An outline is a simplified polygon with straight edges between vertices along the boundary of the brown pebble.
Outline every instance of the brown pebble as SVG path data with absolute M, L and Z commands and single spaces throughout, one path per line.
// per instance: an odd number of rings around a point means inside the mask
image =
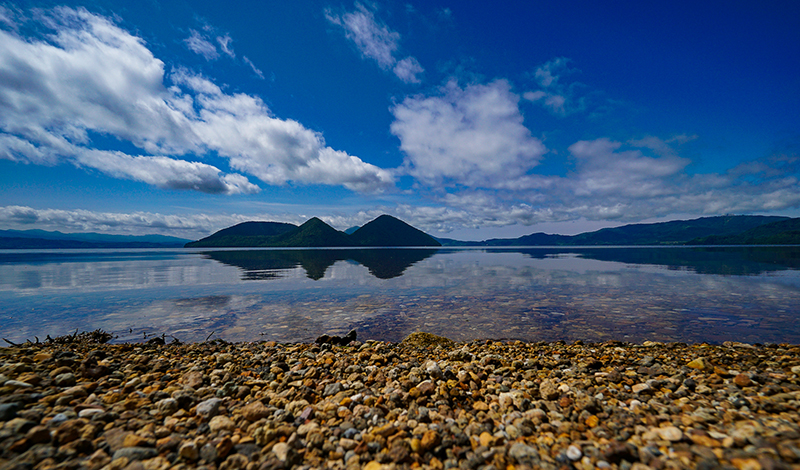
M 47 427 L 43 426 L 35 426 L 26 433 L 26 439 L 31 445 L 47 443 L 51 441 L 51 432 Z
M 742 388 L 750 386 L 752 382 L 749 376 L 745 374 L 741 373 L 737 375 L 736 375 L 733 380 L 734 384 Z
M 122 447 L 155 447 L 156 442 L 152 439 L 145 438 L 134 434 L 128 434 L 123 441 Z
M 560 394 L 556 383 L 551 380 L 545 380 L 540 384 L 539 391 L 542 397 L 546 400 L 555 400 Z
M 702 357 L 698 357 L 686 364 L 688 368 L 689 367 L 694 369 L 703 370 L 709 367 L 707 363 Z
M 270 415 L 271 413 L 269 409 L 260 401 L 255 401 L 243 407 L 241 411 L 242 416 L 247 420 L 252 422 L 257 421 Z
M 420 442 L 421 447 L 423 451 L 427 451 L 432 449 L 440 444 L 441 440 L 441 436 L 437 432 L 432 430 L 427 430 L 423 435 Z

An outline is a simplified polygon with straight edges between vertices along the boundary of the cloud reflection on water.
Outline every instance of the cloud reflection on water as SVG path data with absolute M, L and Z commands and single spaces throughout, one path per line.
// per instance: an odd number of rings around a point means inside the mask
M 118 253 L 91 253 L 47 256 L 0 253 L 0 296 L 5 308 L 0 314 L 0 337 L 18 340 L 100 327 L 120 334 L 119 340 L 140 340 L 146 334 L 170 334 L 184 341 L 202 341 L 211 333 L 230 341 L 276 340 L 281 341 L 309 340 L 322 333 L 343 333 L 357 327 L 361 338 L 398 340 L 418 328 L 460 340 L 479 338 L 513 338 L 530 340 L 583 339 L 706 341 L 800 342 L 800 330 L 795 327 L 800 303 L 800 271 L 796 270 L 798 248 L 729 249 L 717 250 L 690 248 L 570 248 L 566 249 L 432 250 L 243 250 L 145 252 L 122 256 Z

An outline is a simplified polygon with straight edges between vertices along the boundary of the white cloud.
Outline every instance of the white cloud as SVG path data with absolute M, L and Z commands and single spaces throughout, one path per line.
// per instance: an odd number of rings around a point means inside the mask
M 340 16 L 333 15 L 330 11 L 326 11 L 326 18 L 332 23 L 344 28 L 346 37 L 354 42 L 365 57 L 375 60 L 382 68 L 389 69 L 396 61 L 393 55 L 397 49 L 400 37 L 399 33 L 389 30 L 387 26 L 377 22 L 373 13 L 361 4 L 356 4 L 357 11 L 346 13 Z
M 405 82 L 410 83 L 420 83 L 421 81 L 418 77 L 424 70 L 416 59 L 412 57 L 408 57 L 397 62 L 393 70 L 398 77 Z
M 201 238 L 219 229 L 252 219 L 241 215 L 214 215 L 202 214 L 174 215 L 144 212 L 122 213 L 89 211 L 87 210 L 37 209 L 25 206 L 0 206 L 0 224 L 5 227 L 17 229 L 39 228 L 45 230 L 57 230 L 67 232 L 100 232 L 122 234 L 135 234 L 156 233 L 191 238 Z
M 800 157 L 779 155 L 741 164 L 722 174 L 689 174 L 686 169 L 690 161 L 678 155 L 676 146 L 693 140 L 694 136 L 678 136 L 663 140 L 654 136 L 625 144 L 605 138 L 577 142 L 568 148 L 576 163 L 574 170 L 563 176 L 532 176 L 536 183 L 526 187 L 508 188 L 504 191 L 464 189 L 441 196 L 440 203 L 457 211 L 465 211 L 472 219 L 474 225 L 482 228 L 517 224 L 526 225 L 572 221 L 613 221 L 617 223 L 628 223 L 648 219 L 675 216 L 709 216 L 727 213 L 770 213 L 800 208 Z M 470 226 L 465 224 L 456 229 Z
M 202 56 L 209 61 L 217 60 L 220 56 L 220 52 L 232 59 L 236 59 L 236 54 L 231 45 L 233 41 L 229 33 L 218 35 L 213 39 L 215 28 L 209 25 L 205 25 L 203 29 L 208 33 L 204 34 L 192 29 L 190 37 L 184 40 L 190 50 Z M 264 73 L 246 56 L 242 56 L 242 62 L 248 66 L 260 79 L 264 80 Z M 219 51 L 214 44 L 215 41 L 219 46 Z
M 677 152 L 675 148 L 669 144 L 676 143 L 681 145 L 697 139 L 697 135 L 689 136 L 683 134 L 681 135 L 677 135 L 665 140 L 659 138 L 654 136 L 646 136 L 640 139 L 634 139 L 627 141 L 631 145 L 637 147 L 647 148 L 664 157 L 671 156 L 677 156 Z
M 242 222 L 255 220 L 284 222 L 299 225 L 315 215 L 334 227 L 342 230 L 355 225 L 361 226 L 383 214 L 387 213 L 402 219 L 423 230 L 434 230 L 438 227 L 448 229 L 467 222 L 470 216 L 468 212 L 439 207 L 425 207 L 401 205 L 394 207 L 378 207 L 349 214 L 303 214 L 296 210 L 289 214 L 274 213 L 244 214 L 165 214 L 140 211 L 129 213 L 92 211 L 88 210 L 38 209 L 26 206 L 0 206 L 0 227 L 24 230 L 34 228 L 67 232 L 100 232 L 122 234 L 160 234 L 197 239 L 207 236 L 216 231 Z
M 227 33 L 223 36 L 218 36 L 216 39 L 220 46 L 223 52 L 231 58 L 235 58 L 236 56 L 230 44 L 232 42 L 232 38 Z
M 292 120 L 282 120 L 274 116 L 259 98 L 244 94 L 227 94 L 209 80 L 180 68 L 165 77 L 164 63 L 153 56 L 142 40 L 121 29 L 106 19 L 82 9 L 59 8 L 51 11 L 50 24 L 57 31 L 50 41 L 22 38 L 0 29 L 0 158 L 39 164 L 54 164 L 65 161 L 98 169 L 113 176 L 133 179 L 160 187 L 191 189 L 215 193 L 250 193 L 258 189 L 243 176 L 223 173 L 213 165 L 174 158 L 189 154 L 199 156 L 214 153 L 227 158 L 232 168 L 249 173 L 270 184 L 298 183 L 340 185 L 359 191 L 381 191 L 393 185 L 393 178 L 389 172 L 342 152 L 327 148 L 321 135 Z M 92 140 L 95 135 L 110 136 L 133 144 L 150 155 L 135 156 L 94 150 Z
M 248 57 L 244 56 L 242 56 L 243 61 L 247 64 L 258 77 L 263 80 L 265 78 L 263 72 L 258 68 L 256 66 Z
M 226 55 L 232 59 L 236 59 L 236 55 L 231 46 L 233 40 L 229 34 L 219 35 L 214 38 L 213 35 L 205 34 L 190 28 L 190 36 L 183 41 L 189 49 L 195 53 L 202 56 L 209 61 L 217 60 L 220 56 L 220 52 Z M 215 30 L 210 25 L 203 28 L 208 32 Z M 218 43 L 220 51 L 218 49 L 214 42 Z
M 486 85 L 474 84 L 462 88 L 452 81 L 443 88 L 438 96 L 411 96 L 392 108 L 395 120 L 391 125 L 391 132 L 401 140 L 401 149 L 406 155 L 410 173 L 417 178 L 429 182 L 449 181 L 470 187 L 502 187 L 523 180 L 527 171 L 537 165 L 546 149 L 539 139 L 534 138 L 523 124 L 523 117 L 518 108 L 519 97 L 511 91 L 508 81 L 498 80 Z
M 0 5 L 0 23 L 6 24 L 6 26 L 14 28 L 15 24 L 12 18 L 12 13 L 6 8 Z
M 562 80 L 562 76 L 575 72 L 569 68 L 569 58 L 559 57 L 548 62 L 537 68 L 533 76 L 541 89 L 523 93 L 523 98 L 529 101 L 542 104 L 552 113 L 559 116 L 564 116 L 578 111 L 582 111 L 585 107 L 583 100 L 577 98 L 575 88 L 581 85 L 574 83 L 566 86 Z
M 279 185 L 291 181 L 335 185 L 342 185 L 352 190 L 369 192 L 380 191 L 392 185 L 393 179 L 391 173 L 345 153 L 326 147 L 322 135 L 306 128 L 295 120 L 283 120 L 273 117 L 264 103 L 258 98 L 244 94 L 227 95 L 205 78 L 181 72 L 172 76 L 176 83 L 187 86 L 197 93 L 196 102 L 201 108 L 193 129 L 202 137 L 203 144 L 229 159 L 232 167 L 253 175 L 270 184 Z
M 220 170 L 213 166 L 198 162 L 192 162 L 160 156 L 132 156 L 119 152 L 94 150 L 79 151 L 77 161 L 81 165 L 97 169 L 113 177 L 136 180 L 158 187 L 168 189 L 191 190 L 215 194 L 249 194 L 258 192 L 259 188 L 247 180 L 244 176 L 236 174 L 222 175 Z
M 573 190 L 576 195 L 597 197 L 602 196 L 641 198 L 652 198 L 675 194 L 679 189 L 676 185 L 665 184 L 669 179 L 680 175 L 682 171 L 691 161 L 672 155 L 659 158 L 644 156 L 640 150 L 618 151 L 622 144 L 603 138 L 592 141 L 580 141 L 570 146 L 569 150 L 579 161 L 578 178 L 573 181 Z
M 335 15 L 329 8 L 325 13 L 326 19 L 331 23 L 344 29 L 346 37 L 353 42 L 365 58 L 373 60 L 384 70 L 391 70 L 398 78 L 407 83 L 420 83 L 418 76 L 425 70 L 414 57 L 407 57 L 401 60 L 396 59 L 395 54 L 399 48 L 400 34 L 391 30 L 384 24 L 375 18 L 375 14 L 362 4 L 356 3 L 356 10 L 339 15 Z
M 741 214 L 784 213 L 800 207 L 800 157 L 782 154 L 741 164 L 722 174 L 687 175 L 684 158 L 649 156 L 647 147 L 633 148 L 621 143 L 602 138 L 592 141 L 581 141 L 570 147 L 577 164 L 575 170 L 564 176 L 539 176 L 539 187 L 532 189 L 463 189 L 441 195 L 437 203 L 428 205 L 414 204 L 380 205 L 350 213 L 308 213 L 308 208 L 291 208 L 290 213 L 230 214 L 196 214 L 170 215 L 144 212 L 124 213 L 108 213 L 80 210 L 38 209 L 22 206 L 0 207 L 0 225 L 9 228 L 36 228 L 67 231 L 93 231 L 136 234 L 159 233 L 196 239 L 237 223 L 249 220 L 270 220 L 299 224 L 316 215 L 338 229 L 363 224 L 384 213 L 393 215 L 423 230 L 440 234 L 477 229 L 492 229 L 497 234 L 510 225 L 530 226 L 540 224 L 565 227 L 567 222 L 577 222 L 593 230 L 609 223 L 616 225 L 650 219 L 668 219 L 677 215 L 686 218 L 732 213 Z M 515 229 L 517 235 L 542 230 L 537 227 L 527 231 Z M 597 173 L 604 166 L 610 167 L 604 174 Z M 613 185 L 607 182 L 616 178 L 620 184 Z
M 217 50 L 215 45 L 197 31 L 192 29 L 190 37 L 185 39 L 184 41 L 189 49 L 195 53 L 204 57 L 205 59 L 210 61 L 219 58 L 219 53 Z

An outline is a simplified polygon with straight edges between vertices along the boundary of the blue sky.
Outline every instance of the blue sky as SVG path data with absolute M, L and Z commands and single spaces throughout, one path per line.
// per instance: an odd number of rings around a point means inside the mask
M 540 231 L 569 234 L 609 226 L 734 213 L 800 216 L 800 2 L 614 2 L 613 7 L 596 2 L 346 2 L 324 1 L 262 2 L 125 2 L 99 1 L 0 3 L 0 228 L 87 231 L 130 234 L 159 233 L 195 239 L 244 220 L 273 220 L 300 223 L 315 215 L 342 230 L 387 212 L 435 235 L 466 239 L 513 237 Z

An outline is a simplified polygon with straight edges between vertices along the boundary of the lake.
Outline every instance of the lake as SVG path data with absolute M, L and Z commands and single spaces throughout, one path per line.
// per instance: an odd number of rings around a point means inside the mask
M 458 340 L 485 339 L 519 339 L 529 341 L 646 341 L 784 343 L 800 344 L 800 247 L 698 247 L 620 248 L 584 248 L 260 250 L 234 249 L 0 251 L 0 337 L 16 343 L 99 328 L 117 335 L 113 342 L 136 341 L 162 335 L 188 342 L 219 338 L 229 341 L 312 341 L 321 334 L 343 334 L 357 328 L 359 338 L 398 341 L 413 331 L 426 331 Z

